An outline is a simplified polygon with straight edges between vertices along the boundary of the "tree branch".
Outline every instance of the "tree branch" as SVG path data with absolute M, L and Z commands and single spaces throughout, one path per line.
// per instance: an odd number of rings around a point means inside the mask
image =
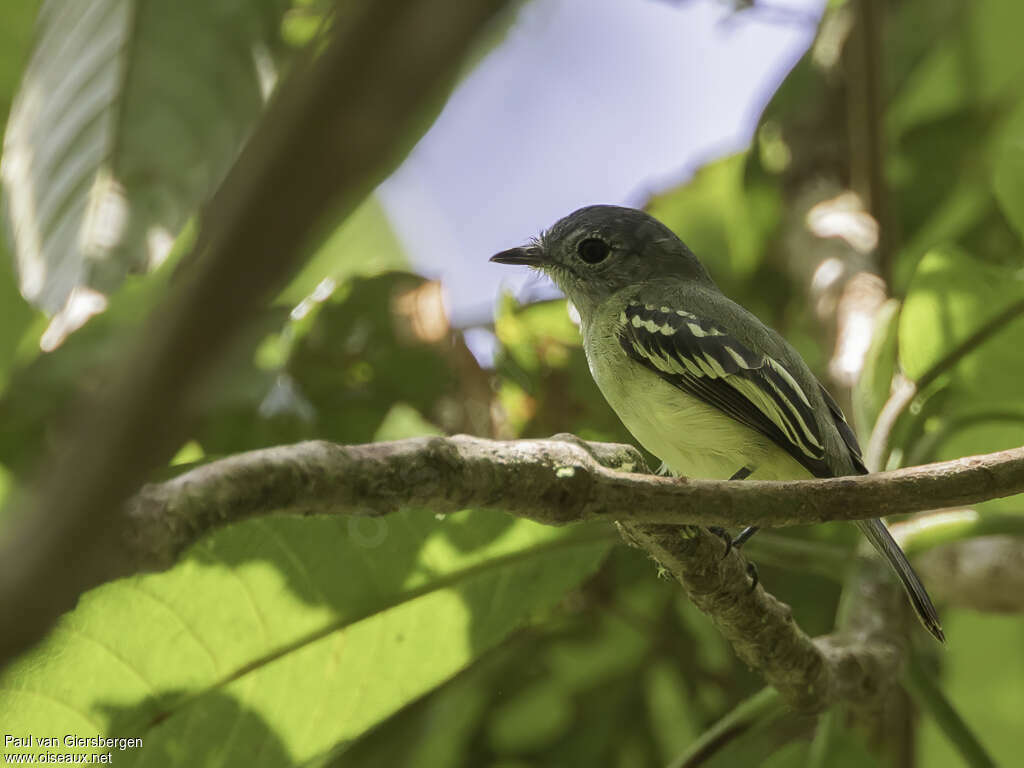
M 569 434 L 546 440 L 497 441 L 467 436 L 420 438 L 352 446 L 315 441 L 248 452 L 207 464 L 164 483 L 145 486 L 129 505 L 120 529 L 131 533 L 128 551 L 119 553 L 120 574 L 169 567 L 184 548 L 214 527 L 256 516 L 276 513 L 381 515 L 409 508 L 426 508 L 445 514 L 469 507 L 500 510 L 553 526 L 592 519 L 633 523 L 738 527 L 749 524 L 780 526 L 859 519 L 972 503 L 1024 491 L 1024 448 L 890 472 L 862 476 L 785 482 L 745 481 L 741 483 L 666 478 L 635 472 L 647 470 L 641 454 L 630 446 L 584 442 Z
M 1024 539 L 1018 536 L 993 535 L 970 539 L 940 546 L 924 554 L 916 561 L 921 578 L 935 585 L 935 597 L 950 604 L 976 611 L 999 613 L 1024 613 Z
M 839 699 L 854 705 L 871 706 L 885 689 L 885 681 L 893 677 L 903 659 L 900 650 L 874 636 L 852 638 L 824 637 L 813 641 L 793 619 L 791 608 L 758 586 L 750 590 L 743 559 L 736 551 L 723 559 L 723 541 L 700 527 L 660 525 L 638 525 L 625 523 L 619 525 L 627 541 L 648 551 L 658 564 L 678 580 L 691 601 L 714 622 L 733 647 L 740 659 L 755 669 L 799 712 L 818 712 Z
M 187 546 L 217 527 L 258 516 L 274 514 L 381 515 L 404 509 L 424 508 L 443 513 L 468 508 L 494 509 L 552 525 L 591 520 L 616 521 L 628 542 L 642 547 L 681 583 L 692 601 L 711 617 L 745 662 L 756 668 L 796 710 L 817 711 L 838 700 L 865 707 L 875 703 L 898 674 L 903 655 L 903 636 L 890 631 L 903 604 L 898 590 L 884 590 L 883 577 L 862 579 L 861 589 L 872 592 L 857 604 L 871 607 L 841 635 L 810 639 L 793 620 L 790 608 L 760 588 L 750 591 L 744 559 L 735 551 L 724 557 L 724 543 L 698 526 L 758 524 L 783 525 L 872 517 L 888 512 L 944 506 L 952 497 L 977 501 L 1024 490 L 1024 448 L 877 475 L 781 483 L 709 481 L 664 478 L 648 474 L 642 455 L 632 446 L 586 442 L 569 434 L 546 440 L 497 441 L 467 436 L 420 438 L 352 446 L 315 441 L 248 452 L 206 464 L 163 483 L 147 485 L 119 510 L 114 556 L 106 571 L 110 578 L 169 568 Z M 79 592 L 94 585 L 87 581 L 77 584 Z M 889 594 L 895 607 L 881 606 Z
M 810 639 L 794 621 L 790 608 L 760 588 L 750 591 L 744 559 L 735 551 L 725 558 L 723 541 L 690 523 L 738 525 L 753 520 L 791 523 L 825 519 L 847 519 L 878 514 L 879 498 L 899 495 L 900 477 L 914 481 L 903 493 L 926 493 L 947 471 L 961 480 L 979 472 L 989 479 L 1000 461 L 1024 462 L 1024 455 L 972 460 L 883 476 L 880 487 L 875 478 L 850 478 L 854 485 L 845 488 L 838 480 L 789 483 L 682 481 L 635 473 L 647 469 L 639 452 L 630 446 L 585 442 L 568 434 L 548 440 L 495 441 L 465 436 L 414 439 L 354 446 L 309 442 L 241 454 L 200 467 L 167 482 L 145 486 L 124 509 L 124 550 L 117 562 L 124 573 L 169 567 L 188 544 L 215 527 L 250 517 L 275 513 L 378 515 L 413 507 L 448 513 L 468 507 L 502 510 L 550 525 L 587 520 L 618 520 L 626 540 L 643 548 L 680 582 L 692 601 L 714 621 L 744 661 L 757 669 L 798 711 L 817 711 L 838 700 L 864 705 L 872 704 L 898 672 L 903 650 L 871 622 L 850 636 Z

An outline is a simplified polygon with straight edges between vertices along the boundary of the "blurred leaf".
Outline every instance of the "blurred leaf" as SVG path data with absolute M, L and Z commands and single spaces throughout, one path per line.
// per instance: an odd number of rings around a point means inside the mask
M 1012 223 L 1021 239 L 1024 239 L 1024 107 L 1019 107 L 1009 119 L 1003 136 L 996 149 L 992 179 L 992 184 L 995 195 L 1007 219 Z
M 1024 271 L 987 264 L 959 250 L 947 249 L 929 252 L 920 263 L 910 285 L 899 320 L 899 358 L 905 372 L 912 379 L 917 379 L 990 319 L 1024 296 Z M 1019 317 L 963 358 L 955 367 L 952 374 L 956 386 L 991 404 L 1020 401 L 1022 392 L 1020 383 L 1024 376 L 1024 356 L 1020 355 L 1019 340 L 1024 330 L 1024 317 Z
M 993 179 L 993 186 L 999 201 L 1006 215 L 1014 225 L 1020 235 L 1024 238 L 1024 136 L 1019 142 L 1006 146 L 1001 153 Z
M 24 470 L 57 435 L 75 398 L 92 398 L 101 388 L 106 375 L 122 350 L 130 332 L 136 330 L 164 285 L 167 271 L 162 271 L 156 280 L 128 279 L 112 298 L 108 309 L 92 318 L 55 351 L 39 354 L 36 339 L 32 345 L 34 354 L 27 363 L 13 369 L 0 399 L 0 422 L 5 426 L 0 432 L 0 460 L 18 472 Z
M 0 393 L 5 389 L 10 368 L 14 363 L 20 340 L 36 314 L 19 292 L 11 264 L 7 259 L 8 254 L 4 244 L 0 238 L 0 275 Z
M 230 165 L 263 104 L 274 77 L 275 57 L 283 50 L 278 31 L 287 0 L 261 0 L 240 4 L 234 0 L 185 0 L 173 3 L 148 3 L 141 0 L 46 1 L 38 18 L 35 46 L 12 110 L 5 138 L 2 174 L 22 293 L 49 313 L 59 311 L 75 286 L 86 285 L 108 293 L 130 272 L 150 269 L 164 259 L 171 243 L 196 206 L 211 193 Z
M 142 736 L 146 748 L 118 755 L 122 764 L 279 766 L 281 757 L 260 750 L 271 734 L 292 763 L 307 761 L 362 733 L 415 698 L 447 680 L 532 615 L 550 609 L 565 592 L 598 566 L 610 542 L 604 527 L 553 528 L 491 514 L 465 512 L 440 521 L 428 513 L 372 518 L 275 518 L 253 521 L 218 532 L 198 544 L 170 572 L 127 579 L 89 591 L 40 646 L 3 673 L 0 718 L 12 733 L 99 733 Z M 239 710 L 249 714 L 246 720 L 231 715 Z
M 394 403 L 403 403 L 443 430 L 488 433 L 491 393 L 488 378 L 481 370 L 459 334 L 451 330 L 438 284 L 408 273 L 392 272 L 373 277 L 352 279 L 310 310 L 305 328 L 292 347 L 285 368 L 313 409 L 313 434 L 341 442 L 366 442 L 372 439 Z
M 39 4 L 39 0 L 24 0 L 4 7 L 4 22 L 0 27 L 0 127 L 5 124 L 8 113 L 21 72 L 30 47 L 33 23 Z M 13 270 L 13 262 L 7 249 L 6 237 L 0 235 L 0 392 L 4 388 L 9 368 L 13 361 L 19 340 L 33 318 L 33 311 L 20 294 Z
M 1024 445 L 1024 395 L 1019 400 L 1019 411 L 1016 419 L 1009 418 L 1009 413 L 1000 413 L 995 418 L 975 421 L 963 418 L 962 411 L 970 410 L 968 405 L 954 411 L 952 407 L 947 407 L 945 414 L 956 428 L 942 432 L 941 438 L 928 455 L 930 461 L 942 461 L 1014 448 Z M 984 502 L 973 506 L 982 510 L 1018 511 L 1023 507 L 1021 494 Z M 940 423 L 931 428 L 942 428 Z
M 500 647 L 484 656 L 472 666 L 432 693 L 411 704 L 353 743 L 345 746 L 341 752 L 328 763 L 333 768 L 456 768 L 469 767 L 474 735 L 486 708 L 496 693 L 493 684 L 496 670 L 509 663 L 510 651 L 518 646 L 517 639 L 526 633 L 521 631 Z
M 659 746 L 662 759 L 665 764 L 682 751 L 697 735 L 697 722 L 691 709 L 688 693 L 678 666 L 665 660 L 648 667 L 646 678 L 647 708 L 651 717 L 651 730 Z
M 170 259 L 156 274 L 146 277 L 130 276 L 112 296 L 107 310 L 93 317 L 54 351 L 40 354 L 36 338 L 31 338 L 31 359 L 12 370 L 7 387 L 0 393 L 0 461 L 21 474 L 49 448 L 56 448 L 73 408 L 98 396 L 123 351 L 162 294 L 174 266 Z M 276 374 L 259 370 L 246 356 L 248 348 L 245 336 L 224 358 L 216 384 L 194 406 L 201 423 L 200 445 L 210 453 L 238 450 L 306 438 L 310 431 L 295 417 L 259 418 L 259 406 L 273 391 Z M 284 310 L 266 310 L 246 332 L 257 336 L 281 327 L 285 317 Z M 214 439 L 229 430 L 239 442 Z
M 292 307 L 311 294 L 324 279 L 328 278 L 338 283 L 355 276 L 370 277 L 385 271 L 402 269 L 408 266 L 404 252 L 377 197 L 372 194 L 325 239 L 311 259 L 307 261 L 300 272 L 289 284 L 276 301 Z
M 0 126 L 6 121 L 13 97 L 30 47 L 33 24 L 41 0 L 20 0 L 19 2 L 6 4 L 4 10 L 4 22 L 0 27 Z
M 867 440 L 881 410 L 891 393 L 892 379 L 896 371 L 900 302 L 890 299 L 880 307 L 875 316 L 873 336 L 865 356 L 860 375 L 854 387 L 852 396 L 854 424 L 863 443 L 867 445 Z
M 952 16 L 954 22 L 940 40 L 932 40 L 927 55 L 920 59 L 903 81 L 887 112 L 886 121 L 891 130 L 905 130 L 911 126 L 946 115 L 966 104 L 980 105 L 1018 96 L 1022 90 L 1024 62 L 1020 56 L 1018 31 L 1024 23 L 1024 5 L 1004 0 L 972 0 L 957 4 L 952 15 L 942 7 L 945 3 L 914 3 L 914 10 L 903 14 L 908 21 L 907 35 L 921 35 L 919 24 L 922 16 L 933 11 L 925 9 L 932 4 L 941 15 Z
M 1019 616 L 1002 616 L 947 609 L 942 616 L 948 638 L 954 638 L 942 655 L 942 688 L 998 765 L 1014 766 L 1019 760 L 1020 712 L 1024 706 L 1024 690 L 1020 683 L 1024 676 L 1024 657 L 1019 651 L 1024 645 L 1024 624 Z M 938 768 L 959 768 L 964 764 L 961 757 L 950 748 L 945 736 L 930 718 L 923 718 L 917 740 L 920 765 Z
M 778 224 L 781 209 L 778 195 L 772 190 L 744 186 L 744 181 L 748 155 L 744 152 L 728 156 L 705 165 L 687 182 L 652 198 L 645 207 L 649 212 L 676 232 L 709 268 L 727 294 L 735 294 L 757 269 L 763 256 L 766 240 Z
M 425 420 L 419 412 L 405 403 L 397 403 L 388 411 L 373 437 L 373 441 L 383 441 L 396 440 L 409 436 L 440 435 L 444 434 L 436 426 Z
M 592 378 L 583 351 L 579 330 L 570 319 L 565 299 L 538 302 L 521 307 L 512 297 L 506 296 L 500 301 L 495 318 L 495 332 L 500 343 L 495 360 L 495 370 L 503 382 L 498 393 L 507 418 L 504 428 L 512 436 L 547 436 L 559 432 L 573 432 L 587 439 L 635 443 L 604 399 Z
M 538 751 L 546 748 L 567 729 L 572 719 L 571 702 L 559 685 L 553 680 L 538 680 L 534 684 L 502 702 L 492 715 L 489 733 L 491 750 L 499 754 L 511 754 Z

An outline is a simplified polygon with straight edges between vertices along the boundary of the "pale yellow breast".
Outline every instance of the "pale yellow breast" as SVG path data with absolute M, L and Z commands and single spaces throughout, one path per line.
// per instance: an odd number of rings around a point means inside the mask
M 674 474 L 694 478 L 727 479 L 745 466 L 753 470 L 752 478 L 769 480 L 807 478 L 810 473 L 769 438 L 731 418 L 712 406 L 684 392 L 628 357 L 615 339 L 606 337 L 601 343 L 595 338 L 584 339 L 588 362 L 594 379 L 606 399 L 631 434 L 648 450 L 665 463 Z

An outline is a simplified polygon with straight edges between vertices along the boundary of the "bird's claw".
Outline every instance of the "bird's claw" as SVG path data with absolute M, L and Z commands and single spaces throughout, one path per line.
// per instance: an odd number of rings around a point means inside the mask
M 759 583 L 759 573 L 757 567 L 753 562 L 747 561 L 746 566 L 747 575 L 751 578 L 751 585 L 748 592 L 753 592 L 757 587 Z
M 725 544 L 725 550 L 722 556 L 722 560 L 729 555 L 733 547 L 733 540 L 731 534 L 723 528 L 718 526 L 713 526 L 708 528 L 709 532 L 720 538 Z
M 756 528 L 752 529 L 746 529 L 735 542 L 732 536 L 723 528 L 716 526 L 708 527 L 709 532 L 722 539 L 725 544 L 725 550 L 722 556 L 724 560 L 734 548 L 739 552 L 739 546 L 748 538 Z M 759 584 L 759 573 L 756 564 L 746 560 L 746 572 L 751 581 L 749 592 L 753 592 Z

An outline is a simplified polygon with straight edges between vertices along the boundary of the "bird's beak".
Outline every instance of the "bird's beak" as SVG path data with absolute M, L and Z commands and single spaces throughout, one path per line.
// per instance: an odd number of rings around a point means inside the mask
M 489 261 L 501 264 L 518 265 L 524 265 L 534 267 L 538 267 L 545 263 L 544 253 L 541 248 L 535 245 L 529 245 L 510 249 L 499 253 L 491 257 Z

